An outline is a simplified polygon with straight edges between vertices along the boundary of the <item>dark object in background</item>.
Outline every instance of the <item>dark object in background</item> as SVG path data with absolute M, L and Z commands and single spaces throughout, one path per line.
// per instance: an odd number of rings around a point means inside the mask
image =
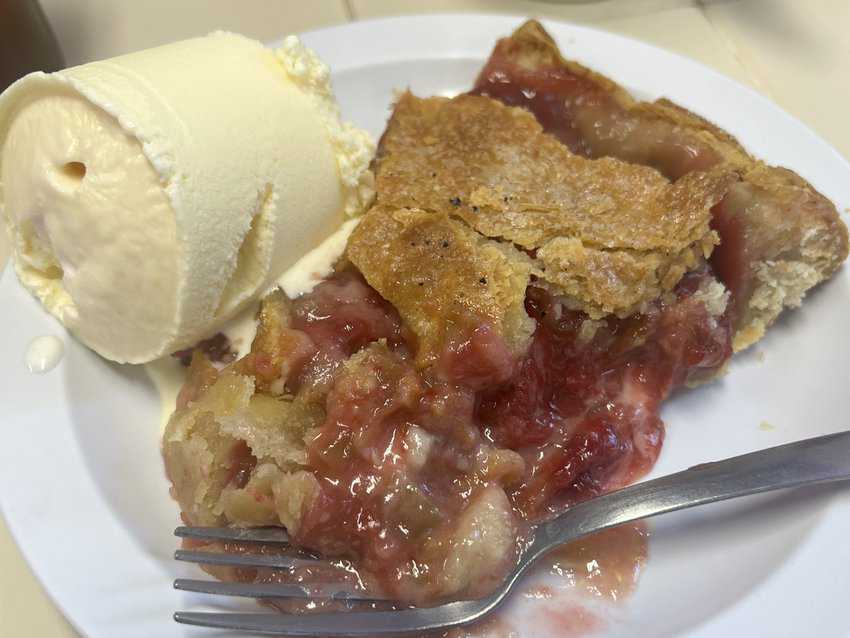
M 32 71 L 41 70 L 49 72 L 64 68 L 64 58 L 54 35 L 39 3 L 35 0 L 0 0 L 0 92 L 17 79 Z
M 195 350 L 200 350 L 210 361 L 224 364 L 232 362 L 236 359 L 237 352 L 233 350 L 229 338 L 224 334 L 220 332 L 207 339 L 202 340 L 192 347 L 172 353 L 173 357 L 177 358 L 184 367 L 188 367 L 191 363 Z

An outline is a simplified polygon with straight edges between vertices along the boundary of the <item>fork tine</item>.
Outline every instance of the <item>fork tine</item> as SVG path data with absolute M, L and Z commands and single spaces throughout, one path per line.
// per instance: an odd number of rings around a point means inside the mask
M 217 540 L 241 542 L 251 542 L 277 544 L 290 544 L 290 539 L 285 529 L 273 527 L 253 528 L 202 527 L 179 526 L 175 529 L 174 535 L 183 538 L 193 538 L 207 540 Z
M 303 614 L 190 612 L 180 611 L 174 614 L 175 621 L 185 624 L 270 635 L 302 636 L 384 636 L 413 633 L 420 636 L 428 631 L 468 624 L 484 616 L 497 604 L 499 600 L 452 602 L 438 607 L 399 610 L 395 611 L 361 611 Z
M 252 554 L 248 553 L 242 554 L 222 553 L 186 550 L 176 550 L 174 556 L 175 560 L 189 562 L 213 565 L 244 567 L 259 567 L 285 569 L 308 566 L 314 566 L 322 564 L 329 565 L 327 561 L 315 559 L 269 554 Z
M 176 579 L 173 587 L 178 590 L 199 593 L 239 597 L 262 598 L 328 599 L 346 601 L 385 601 L 386 599 L 363 592 L 340 590 L 338 586 L 327 584 L 308 585 L 271 583 L 241 583 L 186 579 Z
M 294 637 L 337 636 L 377 636 L 373 626 L 368 633 L 359 631 L 357 625 L 345 618 L 352 614 L 337 614 L 327 617 L 329 624 L 318 624 L 310 622 L 312 614 L 301 614 L 294 616 L 272 613 L 236 613 L 190 612 L 177 611 L 174 615 L 174 621 L 184 624 L 221 629 L 228 629 L 265 635 L 282 635 Z M 334 627 L 329 629 L 330 624 Z

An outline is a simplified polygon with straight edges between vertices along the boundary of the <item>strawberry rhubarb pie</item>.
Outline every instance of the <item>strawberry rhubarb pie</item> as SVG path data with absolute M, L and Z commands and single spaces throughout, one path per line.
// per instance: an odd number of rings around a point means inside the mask
M 451 99 L 400 95 L 374 159 L 377 198 L 351 236 L 335 271 L 310 292 L 292 300 L 279 290 L 264 298 L 250 354 L 227 364 L 213 362 L 198 348 L 163 441 L 165 464 L 186 523 L 201 526 L 284 526 L 296 548 L 346 560 L 362 586 L 414 604 L 481 595 L 514 563 L 530 525 L 577 502 L 633 482 L 653 466 L 665 438 L 659 405 L 676 387 L 704 382 L 722 372 L 731 355 L 757 341 L 783 308 L 798 305 L 807 290 L 834 274 L 847 255 L 847 233 L 832 204 L 794 172 L 762 164 L 723 130 L 670 102 L 639 103 L 613 82 L 564 58 L 539 24 L 531 21 L 497 45 L 471 92 Z M 272 577 L 244 571 L 218 575 L 246 579 Z

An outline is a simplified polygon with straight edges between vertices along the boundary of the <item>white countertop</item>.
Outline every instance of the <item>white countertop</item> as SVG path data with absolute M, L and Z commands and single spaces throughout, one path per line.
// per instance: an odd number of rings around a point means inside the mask
M 266 0 L 145 0 L 41 0 L 70 65 L 222 29 L 241 32 L 261 40 L 358 19 L 404 13 L 470 11 L 521 14 L 590 24 L 650 42 L 697 60 L 759 90 L 819 133 L 850 158 L 850 126 L 846 118 L 850 108 L 849 39 L 850 2 L 839 0 L 619 0 L 574 3 L 566 1 L 496 0 L 314 0 L 310 2 L 270 2 Z M 0 636 L 44 636 L 68 638 L 78 636 L 47 597 L 24 562 L 0 518 Z M 0 232 L 0 267 L 7 260 L 8 244 Z

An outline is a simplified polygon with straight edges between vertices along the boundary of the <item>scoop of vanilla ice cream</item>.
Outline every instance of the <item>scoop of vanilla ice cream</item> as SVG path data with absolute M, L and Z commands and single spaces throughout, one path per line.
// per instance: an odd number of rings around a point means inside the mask
M 33 73 L 20 80 L 0 96 L 0 201 L 11 237 L 16 271 L 22 283 L 81 341 L 105 357 L 120 362 L 145 363 L 193 343 L 210 334 L 273 284 L 279 275 L 339 226 L 345 217 L 359 214 L 374 195 L 368 166 L 375 146 L 366 133 L 341 121 L 325 65 L 293 36 L 276 52 L 237 34 L 221 32 L 51 74 Z

